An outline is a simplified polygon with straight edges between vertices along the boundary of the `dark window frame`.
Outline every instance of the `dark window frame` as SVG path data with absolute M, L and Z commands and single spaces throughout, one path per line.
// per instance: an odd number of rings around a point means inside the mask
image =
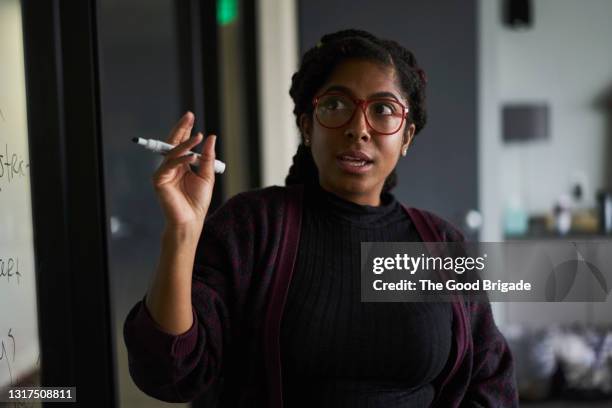
M 108 230 L 105 207 L 102 159 L 96 6 L 95 0 L 83 0 L 78 2 L 21 0 L 22 9 L 32 198 L 41 362 L 41 385 L 46 386 L 75 386 L 78 406 L 117 407 L 115 375 L 113 332 L 109 285 L 107 241 Z

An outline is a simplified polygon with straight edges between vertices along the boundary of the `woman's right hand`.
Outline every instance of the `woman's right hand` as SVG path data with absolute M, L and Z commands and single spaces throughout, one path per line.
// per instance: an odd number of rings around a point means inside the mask
M 197 170 L 193 171 L 190 166 L 198 161 L 195 155 L 187 153 L 196 145 L 201 142 L 203 135 L 199 133 L 190 139 L 191 130 L 195 119 L 193 113 L 187 112 L 178 122 L 172 130 L 166 142 L 177 146 L 166 154 L 164 160 L 153 176 L 153 184 L 166 219 L 167 226 L 182 228 L 196 228 L 201 229 L 211 201 L 215 179 L 214 169 L 216 136 L 212 135 L 206 138 L 204 142 Z

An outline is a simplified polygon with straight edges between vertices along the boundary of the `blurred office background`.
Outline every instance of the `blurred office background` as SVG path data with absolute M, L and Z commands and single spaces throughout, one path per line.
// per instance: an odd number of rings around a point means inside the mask
M 180 116 L 188 109 L 196 113 L 196 130 L 219 133 L 218 156 L 229 164 L 226 174 L 217 178 L 215 207 L 239 191 L 283 183 L 299 140 L 288 91 L 300 55 L 328 32 L 355 26 L 396 40 L 413 51 L 427 73 L 429 122 L 399 169 L 400 182 L 395 195 L 404 203 L 433 210 L 460 226 L 471 239 L 494 242 L 510 239 L 606 239 L 605 211 L 612 174 L 608 158 L 612 133 L 612 54 L 610 50 L 612 1 L 538 0 L 527 1 L 479 0 L 422 2 L 415 0 L 348 1 L 290 0 L 232 1 L 98 0 L 97 10 L 102 130 L 109 237 L 109 262 L 115 338 L 118 393 L 121 407 L 153 407 L 169 405 L 149 398 L 137 389 L 129 377 L 121 327 L 128 311 L 144 294 L 156 264 L 163 219 L 149 180 L 161 159 L 130 145 L 135 136 L 163 139 Z M 582 303 L 495 303 L 496 320 L 515 348 L 523 397 L 543 400 L 542 406 L 576 406 L 569 398 L 592 399 L 612 393 L 612 337 L 605 327 L 612 324 L 610 302 L 604 304 Z M 587 406 L 606 406 L 600 401 Z

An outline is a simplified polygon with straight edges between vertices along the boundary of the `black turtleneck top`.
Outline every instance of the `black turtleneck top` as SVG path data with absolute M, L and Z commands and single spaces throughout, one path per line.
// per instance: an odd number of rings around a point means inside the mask
M 443 369 L 450 354 L 452 314 L 450 303 L 368 303 L 360 301 L 360 242 L 404 242 L 421 240 L 409 218 L 394 197 L 390 193 L 381 194 L 381 206 L 359 205 L 336 196 L 318 186 L 306 186 L 302 228 L 296 263 L 281 324 L 281 351 L 284 405 L 288 408 L 302 407 L 369 408 L 429 407 L 435 394 L 431 382 Z

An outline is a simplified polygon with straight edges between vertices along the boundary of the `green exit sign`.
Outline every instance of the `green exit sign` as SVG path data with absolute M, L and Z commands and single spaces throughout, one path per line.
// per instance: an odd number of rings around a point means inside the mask
M 238 13 L 238 0 L 217 0 L 217 21 L 219 25 L 226 25 L 231 23 L 235 21 L 237 17 Z

